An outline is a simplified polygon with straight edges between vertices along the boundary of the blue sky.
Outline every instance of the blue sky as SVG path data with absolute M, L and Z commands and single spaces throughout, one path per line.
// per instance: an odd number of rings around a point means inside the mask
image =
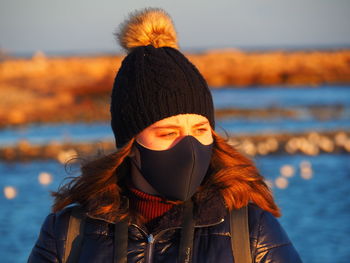
M 231 47 L 236 48 L 266 48 L 350 46 L 350 0 L 215 0 L 210 1 L 172 0 L 123 0 L 94 0 L 0 0 L 0 47 L 12 53 L 31 53 L 39 50 L 49 53 L 67 53 L 121 52 L 112 34 L 129 12 L 145 7 L 160 7 L 165 9 L 172 17 L 178 32 L 180 46 L 185 50 Z

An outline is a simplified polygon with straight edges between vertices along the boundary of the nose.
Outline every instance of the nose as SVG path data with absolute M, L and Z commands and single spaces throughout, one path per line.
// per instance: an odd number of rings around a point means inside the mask
M 176 138 L 169 147 L 168 149 L 172 148 L 173 147 L 184 139 L 190 137 L 194 138 L 195 139 L 200 142 L 195 136 L 192 135 L 194 134 L 186 133 L 188 134 L 183 134 Z

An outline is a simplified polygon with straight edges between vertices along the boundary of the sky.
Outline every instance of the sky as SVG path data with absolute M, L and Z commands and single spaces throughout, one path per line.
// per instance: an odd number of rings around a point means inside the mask
M 214 48 L 266 49 L 301 48 L 319 48 L 350 47 L 350 0 L 199 0 L 93 0 L 0 0 L 0 48 L 12 54 L 29 54 L 39 51 L 50 54 L 122 52 L 120 48 L 113 37 L 113 33 L 131 11 L 147 7 L 159 7 L 164 9 L 171 15 L 178 33 L 179 43 L 182 50 L 200 50 Z

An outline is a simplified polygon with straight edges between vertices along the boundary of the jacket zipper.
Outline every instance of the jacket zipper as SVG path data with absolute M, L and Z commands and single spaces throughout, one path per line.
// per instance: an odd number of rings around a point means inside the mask
M 154 242 L 155 240 L 152 234 L 150 234 L 147 238 L 147 245 L 145 253 L 145 263 L 152 263 L 153 261 Z
M 135 224 L 131 224 L 140 230 L 147 238 L 147 244 L 145 252 L 145 263 L 153 263 L 154 250 L 154 246 L 156 238 L 160 236 L 165 232 L 171 230 L 180 229 L 183 227 L 174 227 L 162 230 L 157 235 L 153 236 L 153 234 L 149 234 L 145 232 L 142 228 Z M 217 225 L 223 222 L 224 221 L 223 217 L 221 220 L 215 223 L 206 225 L 201 225 L 195 226 L 195 228 L 208 227 Z

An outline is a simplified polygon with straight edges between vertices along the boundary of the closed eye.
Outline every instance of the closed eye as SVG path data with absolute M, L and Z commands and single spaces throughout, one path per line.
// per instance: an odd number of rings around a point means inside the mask
M 194 135 L 198 135 L 196 136 L 201 135 L 207 132 L 209 130 L 206 128 L 197 128 L 199 129 L 195 129 L 194 133 L 196 134 Z
M 177 133 L 175 132 L 170 132 L 168 133 L 162 133 L 158 135 L 159 137 L 166 138 L 171 138 L 177 136 Z

